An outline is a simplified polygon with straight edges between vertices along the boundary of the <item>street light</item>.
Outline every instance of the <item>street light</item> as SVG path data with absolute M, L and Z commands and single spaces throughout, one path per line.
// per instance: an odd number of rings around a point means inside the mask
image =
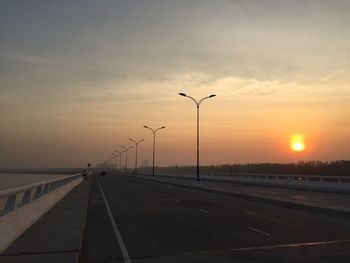
M 106 164 L 112 160 L 113 156 L 113 154 L 112 154 L 110 155 L 109 155 L 105 161 Z
M 196 105 L 197 109 L 197 175 L 196 180 L 198 184 L 200 180 L 199 177 L 199 109 L 200 105 L 205 99 L 212 98 L 216 96 L 217 95 L 213 94 L 209 96 L 205 97 L 198 101 L 192 97 L 187 95 L 184 93 L 179 93 L 179 95 L 190 98 Z
M 152 131 L 153 133 L 153 161 L 152 172 L 152 176 L 154 176 L 154 172 L 155 160 L 155 136 L 157 131 L 161 129 L 163 129 L 166 127 L 164 126 L 163 126 L 159 128 L 158 128 L 155 130 L 147 126 L 144 126 L 144 128 L 146 128 Z
M 129 140 L 134 142 L 135 144 L 135 176 L 137 173 L 137 164 L 138 150 L 137 152 L 138 147 L 138 143 L 142 142 L 143 141 L 145 140 L 143 139 L 142 139 L 138 141 L 135 140 L 130 138 Z
M 128 165 L 127 161 L 127 157 L 128 151 L 129 150 L 134 147 L 131 147 L 133 146 L 127 147 L 121 146 L 122 149 L 123 147 L 125 154 L 126 152 L 125 167 L 125 171 L 126 175 L 128 172 L 127 163 Z
M 106 159 L 105 164 L 107 169 L 108 168 L 108 164 L 112 159 L 113 161 L 114 155 L 115 154 L 112 154 Z
M 117 173 L 118 169 L 118 164 L 117 155 L 119 155 L 119 159 L 121 159 L 121 152 L 117 150 L 115 152 L 116 156 L 116 160 L 115 163 L 116 167 L 115 168 Z M 121 167 L 120 168 L 121 170 Z
M 126 151 L 121 151 L 120 153 L 119 166 L 120 170 L 120 174 L 122 174 L 122 156 L 123 152 L 124 152 Z
M 114 153 L 112 154 L 113 164 L 113 170 L 117 169 L 116 168 L 116 153 Z

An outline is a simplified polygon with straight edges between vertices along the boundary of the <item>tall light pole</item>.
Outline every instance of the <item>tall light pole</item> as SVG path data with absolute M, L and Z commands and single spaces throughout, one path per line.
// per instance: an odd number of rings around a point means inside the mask
M 138 153 L 137 148 L 138 150 L 138 144 L 143 141 L 145 140 L 143 139 L 142 139 L 138 141 L 135 140 L 130 138 L 129 140 L 134 142 L 135 144 L 135 174 L 137 174 L 137 165 Z
M 121 152 L 117 150 L 115 151 L 116 159 L 115 163 L 116 165 L 116 169 L 115 167 L 117 173 L 118 170 L 118 161 L 117 156 L 118 154 L 120 159 L 121 157 Z M 120 168 L 121 170 L 121 167 Z
M 116 153 L 114 153 L 112 154 L 113 162 L 113 170 L 117 169 L 116 168 Z
M 155 159 L 155 136 L 157 131 L 161 129 L 163 129 L 166 127 L 164 126 L 163 126 L 159 128 L 155 129 L 155 130 L 147 126 L 144 126 L 144 128 L 146 128 L 152 131 L 153 133 L 153 161 L 152 172 L 152 176 L 154 176 Z
M 131 147 L 133 146 L 127 147 L 121 146 L 121 148 L 123 148 L 126 154 L 125 165 L 125 171 L 126 175 L 128 172 L 128 168 L 127 167 L 128 163 L 127 162 L 127 158 L 128 150 L 129 150 L 134 147 Z
M 120 154 L 119 164 L 120 170 L 120 174 L 122 174 L 122 155 L 124 151 L 121 151 Z
M 105 162 L 106 168 L 108 168 L 108 164 L 112 159 L 113 161 L 114 155 L 113 154 L 109 156 Z
M 201 103 L 206 99 L 215 97 L 217 95 L 213 94 L 211 95 L 203 98 L 198 101 L 192 97 L 187 95 L 184 93 L 179 93 L 179 95 L 190 98 L 196 105 L 197 111 L 197 169 L 196 173 L 197 175 L 196 180 L 198 184 L 200 180 L 199 177 L 199 108 Z

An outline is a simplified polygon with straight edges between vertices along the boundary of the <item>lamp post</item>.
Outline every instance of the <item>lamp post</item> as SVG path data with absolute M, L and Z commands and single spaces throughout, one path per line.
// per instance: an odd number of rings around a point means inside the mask
M 197 169 L 196 173 L 197 177 L 196 176 L 196 181 L 198 184 L 200 180 L 199 177 L 199 108 L 201 103 L 206 99 L 215 97 L 216 95 L 213 94 L 209 96 L 203 98 L 198 101 L 192 97 L 187 95 L 184 93 L 179 93 L 179 95 L 190 98 L 196 105 L 197 111 Z
M 152 131 L 153 133 L 153 161 L 152 172 L 152 176 L 154 176 L 155 159 L 155 136 L 157 131 L 161 129 L 163 129 L 166 127 L 164 126 L 163 126 L 159 128 L 158 128 L 155 130 L 147 126 L 144 126 L 144 128 L 146 128 Z
M 116 165 L 115 170 L 116 168 L 116 174 L 118 170 L 118 162 L 117 155 L 119 155 L 119 160 L 121 157 L 121 152 L 117 150 L 115 152 L 116 159 L 115 162 L 115 167 Z
M 125 165 L 125 171 L 126 175 L 128 172 L 128 168 L 127 167 L 128 163 L 127 162 L 127 158 L 128 150 L 129 150 L 134 147 L 131 147 L 133 146 L 127 147 L 121 146 L 121 148 L 123 148 L 126 154 Z
M 121 151 L 120 154 L 119 164 L 120 174 L 122 174 L 122 155 L 124 151 Z
M 106 166 L 107 170 L 108 168 L 109 163 L 108 165 L 108 163 L 113 160 L 114 156 L 114 154 L 111 154 L 107 159 L 105 162 Z
M 112 154 L 113 158 L 112 156 L 113 160 L 113 170 L 115 170 L 116 163 L 117 159 L 117 154 L 115 153 Z
M 137 148 L 138 150 L 138 144 L 143 141 L 145 140 L 143 139 L 142 139 L 138 141 L 135 140 L 130 138 L 129 140 L 134 142 L 135 144 L 135 176 L 137 173 L 137 165 L 138 153 Z

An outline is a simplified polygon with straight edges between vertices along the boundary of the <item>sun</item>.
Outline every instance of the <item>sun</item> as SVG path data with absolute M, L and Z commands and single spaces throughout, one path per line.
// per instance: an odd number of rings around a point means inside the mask
M 305 150 L 305 142 L 304 135 L 300 134 L 292 134 L 290 138 L 290 149 L 296 152 L 300 152 L 304 150 Z
M 291 149 L 294 151 L 303 151 L 305 149 L 305 145 L 303 143 L 299 142 L 296 142 L 291 145 Z

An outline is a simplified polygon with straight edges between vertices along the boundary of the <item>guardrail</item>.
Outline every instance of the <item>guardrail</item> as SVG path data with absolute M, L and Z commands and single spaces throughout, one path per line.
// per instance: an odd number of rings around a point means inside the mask
M 78 174 L 70 175 L 27 185 L 1 190 L 0 191 L 0 254 L 15 240 L 23 233 L 52 207 L 58 202 L 75 187 L 81 183 L 83 179 L 81 173 Z
M 313 175 L 297 175 L 275 174 L 259 174 L 237 173 L 212 173 L 210 174 L 205 174 L 201 175 L 201 179 L 204 180 L 230 182 L 250 184 L 272 186 L 291 188 L 296 188 L 310 190 L 335 191 L 338 192 L 350 192 L 350 176 L 335 176 Z M 155 174 L 158 176 L 173 177 L 178 178 L 191 179 L 195 180 L 195 176 L 187 174 Z
M 73 181 L 82 177 L 82 173 L 72 175 L 43 181 L 23 186 L 15 187 L 7 189 L 0 190 L 0 217 L 1 217 L 38 199 L 41 198 L 47 194 L 54 191 L 59 188 Z

